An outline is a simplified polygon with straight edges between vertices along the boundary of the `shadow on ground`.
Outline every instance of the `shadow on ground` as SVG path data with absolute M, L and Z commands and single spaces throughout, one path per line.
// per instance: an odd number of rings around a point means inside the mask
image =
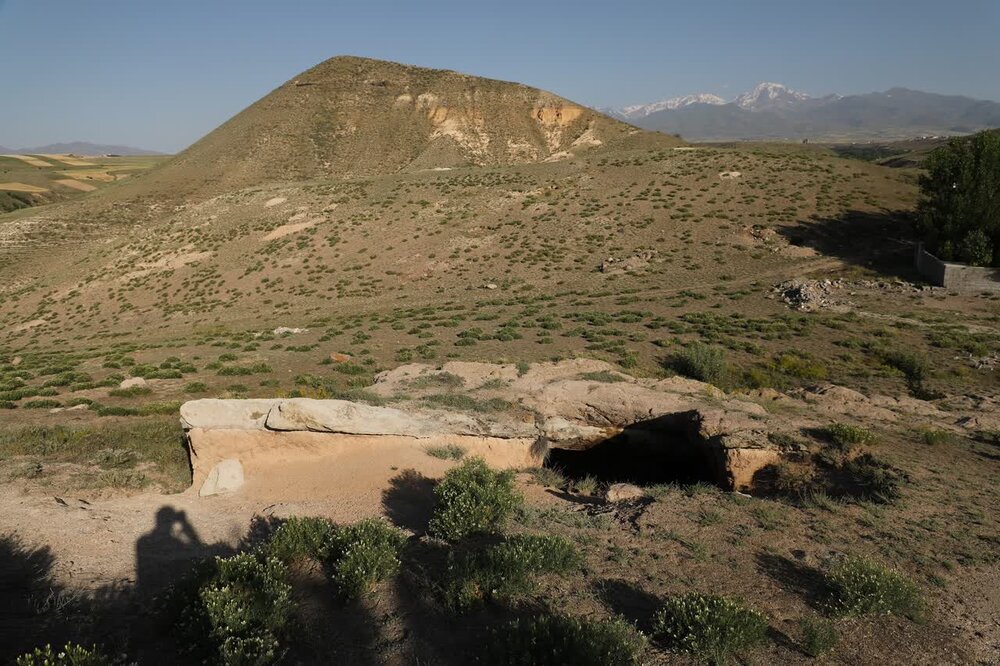
M 846 263 L 877 272 L 884 277 L 917 282 L 923 280 L 915 268 L 913 258 L 916 236 L 913 224 L 913 214 L 908 211 L 870 211 L 850 210 L 836 217 L 819 217 L 790 226 L 779 227 L 775 230 L 792 245 L 811 248 L 823 255 L 840 259 Z
M 382 493 L 382 503 L 388 518 L 396 526 L 421 535 L 426 532 L 436 501 L 433 491 L 434 481 L 413 469 L 406 469 L 390 480 L 389 485 Z

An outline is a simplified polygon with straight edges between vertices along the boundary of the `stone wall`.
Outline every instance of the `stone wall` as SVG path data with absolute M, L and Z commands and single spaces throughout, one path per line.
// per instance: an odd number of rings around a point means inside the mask
M 922 243 L 918 243 L 915 252 L 915 264 L 917 269 L 923 277 L 933 284 L 958 291 L 1000 291 L 1000 268 L 990 268 L 976 267 L 954 262 L 946 262 L 939 259 L 924 248 Z

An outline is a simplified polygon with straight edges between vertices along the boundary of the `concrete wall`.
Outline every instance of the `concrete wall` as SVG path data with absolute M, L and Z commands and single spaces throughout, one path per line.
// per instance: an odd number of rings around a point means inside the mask
M 923 277 L 933 284 L 958 291 L 995 291 L 1000 292 L 1000 268 L 986 268 L 969 266 L 965 264 L 942 261 L 925 250 L 922 243 L 918 243 L 915 252 L 915 264 L 917 269 Z

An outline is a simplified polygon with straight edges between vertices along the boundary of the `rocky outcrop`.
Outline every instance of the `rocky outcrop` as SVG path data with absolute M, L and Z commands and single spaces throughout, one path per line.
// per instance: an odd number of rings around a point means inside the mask
M 298 477 L 334 463 L 346 451 L 372 451 L 372 455 L 405 458 L 430 447 L 458 447 L 467 454 L 482 456 L 495 467 L 523 468 L 541 465 L 550 449 L 581 451 L 621 440 L 654 450 L 672 447 L 695 450 L 720 485 L 735 489 L 750 489 L 757 470 L 778 460 L 784 453 L 769 440 L 768 433 L 785 425 L 756 402 L 732 398 L 710 385 L 682 378 L 634 379 L 599 361 L 579 359 L 534 365 L 525 372 L 512 365 L 452 362 L 439 367 L 417 364 L 405 365 L 378 376 L 372 392 L 397 401 L 398 407 L 375 406 L 342 400 L 286 399 L 256 400 L 199 400 L 185 403 L 180 410 L 190 449 L 195 488 L 204 496 L 238 490 L 238 475 L 248 485 L 270 484 L 287 469 L 296 468 Z M 508 409 L 463 412 L 435 409 L 424 397 L 450 390 L 512 406 Z M 305 485 L 322 483 L 313 478 Z

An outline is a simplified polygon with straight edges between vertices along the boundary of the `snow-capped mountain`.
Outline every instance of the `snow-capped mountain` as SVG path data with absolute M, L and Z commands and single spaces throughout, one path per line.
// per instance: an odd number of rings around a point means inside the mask
M 776 110 L 786 109 L 804 101 L 811 99 L 810 95 L 793 90 L 781 84 L 770 82 L 762 82 L 751 91 L 739 95 L 733 102 L 738 106 L 746 110 L 753 111 Z
M 617 110 L 617 115 L 622 118 L 631 119 L 644 117 L 659 111 L 676 109 L 695 104 L 707 104 L 718 105 L 727 104 L 726 100 L 714 94 L 703 93 L 672 98 L 648 104 L 644 104 L 627 106 Z
M 662 111 L 681 109 L 696 104 L 705 104 L 717 106 L 732 104 L 749 111 L 773 111 L 789 109 L 800 103 L 814 99 L 809 95 L 789 88 L 781 84 L 769 82 L 759 83 L 753 90 L 738 95 L 735 99 L 727 100 L 717 95 L 709 93 L 694 94 L 671 98 L 647 104 L 632 105 L 619 108 L 603 108 L 598 110 L 617 118 L 627 120 L 638 120 Z

